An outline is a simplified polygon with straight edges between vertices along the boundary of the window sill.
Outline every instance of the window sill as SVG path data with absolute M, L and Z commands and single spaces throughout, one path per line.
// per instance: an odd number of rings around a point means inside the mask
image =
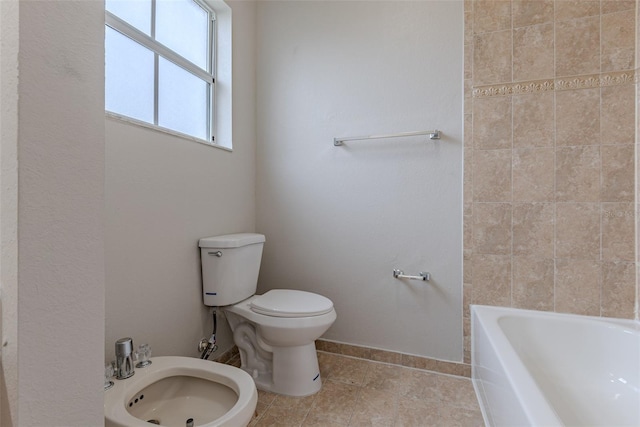
M 111 112 L 105 111 L 106 118 L 116 121 L 124 122 L 130 124 L 135 125 L 155 131 L 170 135 L 211 147 L 217 148 L 229 152 L 233 152 L 232 148 L 227 147 L 217 144 L 208 142 L 208 141 L 179 132 L 128 117 Z

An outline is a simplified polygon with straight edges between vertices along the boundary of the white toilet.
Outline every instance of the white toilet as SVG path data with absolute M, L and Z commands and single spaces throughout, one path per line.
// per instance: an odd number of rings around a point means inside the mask
M 203 280 L 203 296 L 205 305 L 221 307 L 228 320 L 241 355 L 241 368 L 253 377 L 258 389 L 291 396 L 304 396 L 314 394 L 321 389 L 321 381 L 315 346 L 315 341 L 335 322 L 336 316 L 332 301 L 321 295 L 303 291 L 278 289 L 269 291 L 262 295 L 255 295 L 265 236 L 260 234 L 242 233 L 200 239 Z

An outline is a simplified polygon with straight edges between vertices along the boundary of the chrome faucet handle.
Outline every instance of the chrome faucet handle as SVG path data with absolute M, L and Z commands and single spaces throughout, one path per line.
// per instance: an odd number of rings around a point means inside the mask
M 109 364 L 105 366 L 105 375 L 104 390 L 107 390 L 114 386 L 114 382 L 110 380 L 113 376 L 115 372 L 115 370 L 112 364 Z
M 146 367 L 152 363 L 151 359 L 151 349 L 149 344 L 141 344 L 135 354 L 136 358 L 138 362 L 135 366 L 137 368 L 142 368 Z
M 130 377 L 135 374 L 133 360 L 133 343 L 132 338 L 126 337 L 128 338 L 122 338 L 116 341 L 115 345 L 116 363 L 116 379 L 125 379 Z

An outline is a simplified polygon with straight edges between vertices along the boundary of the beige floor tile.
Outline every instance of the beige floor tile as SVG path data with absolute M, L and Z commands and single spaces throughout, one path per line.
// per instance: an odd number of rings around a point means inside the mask
M 480 410 L 470 410 L 448 405 L 445 405 L 440 408 L 440 425 L 451 427 L 484 427 L 484 422 Z
M 478 403 L 472 383 L 470 379 L 443 375 L 438 375 L 438 388 L 437 392 L 441 403 L 454 407 L 468 409 L 473 411 L 479 409 Z
M 440 403 L 433 401 L 423 401 L 406 398 L 400 398 L 398 402 L 398 410 L 395 422 L 395 427 L 418 427 L 441 426 L 445 425 L 440 422 L 439 409 Z
M 258 390 L 258 402 L 268 406 L 273 402 L 278 395 L 274 393 L 269 392 L 260 390 Z
M 362 385 L 368 370 L 374 363 L 369 361 L 359 359 L 355 359 L 343 357 L 340 361 L 333 366 L 327 378 L 333 381 L 347 383 L 347 384 Z
M 321 352 L 317 352 L 319 367 L 322 380 L 328 379 L 333 369 L 341 363 L 344 357 L 337 355 L 333 353 Z
M 313 419 L 320 420 L 324 420 L 338 424 L 348 424 L 355 408 L 357 397 L 360 387 L 353 385 L 330 381 L 323 382 L 323 387 L 317 394 L 315 398 L 311 409 L 309 413 Z
M 401 398 L 406 398 L 420 400 L 433 400 L 437 398 L 437 382 L 438 374 L 412 369 L 405 369 L 402 373 L 401 381 L 398 386 L 398 396 Z
M 254 414 L 252 421 L 249 425 L 251 426 L 255 425 L 260 418 L 265 414 L 270 406 L 259 401 L 258 401 Z
M 303 397 L 296 397 L 280 395 L 276 395 L 276 396 L 271 405 L 273 407 L 296 410 L 309 410 L 311 407 L 316 395 L 314 395 Z
M 322 389 L 315 395 L 300 398 L 259 391 L 256 413 L 249 426 L 254 427 L 272 426 L 337 427 L 357 426 L 396 427 L 478 427 L 484 425 L 479 407 L 471 381 L 467 378 L 439 374 L 427 371 L 332 354 L 318 352 L 319 362 L 324 376 Z
M 372 363 L 366 373 L 363 385 L 364 387 L 393 392 L 397 391 L 402 381 L 402 373 L 405 368 L 394 365 L 390 365 L 377 363 Z
M 262 417 L 260 417 L 255 425 L 257 427 L 265 427 L 269 426 L 280 427 L 297 427 L 301 426 L 309 410 L 304 410 L 271 406 Z
M 347 427 L 349 422 L 345 423 L 335 421 L 321 415 L 315 415 L 310 412 L 305 419 L 302 425 L 304 427 Z
M 397 401 L 394 395 L 385 390 L 379 390 L 367 388 L 361 388 L 353 415 L 349 424 L 351 426 L 393 426 L 394 420 L 397 410 Z

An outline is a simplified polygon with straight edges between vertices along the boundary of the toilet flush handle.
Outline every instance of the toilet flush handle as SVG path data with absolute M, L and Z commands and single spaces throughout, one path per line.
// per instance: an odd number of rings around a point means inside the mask
M 208 255 L 219 257 L 223 256 L 221 251 L 217 251 L 215 252 L 208 252 Z

